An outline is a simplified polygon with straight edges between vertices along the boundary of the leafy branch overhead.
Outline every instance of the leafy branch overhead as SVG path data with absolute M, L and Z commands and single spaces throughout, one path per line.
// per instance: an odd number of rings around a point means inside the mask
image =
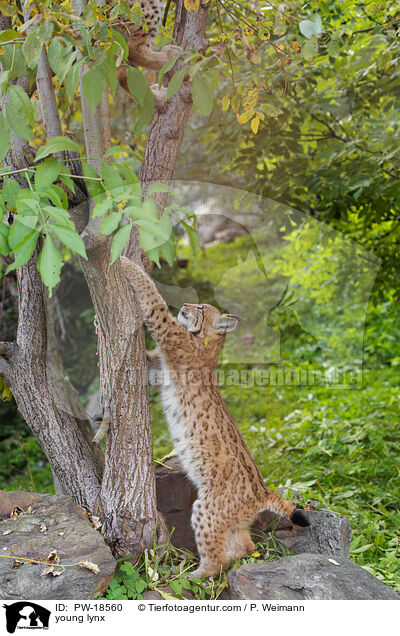
M 5 220 L 13 213 L 12 226 L 2 224 L 0 246 L 2 255 L 15 257 L 6 273 L 26 263 L 39 246 L 40 254 L 37 265 L 43 281 L 51 293 L 59 280 L 63 263 L 72 253 L 86 259 L 85 245 L 71 217 L 71 197 L 74 193 L 77 179 L 84 181 L 94 201 L 92 219 L 101 218 L 100 232 L 111 240 L 111 265 L 128 245 L 133 225 L 138 228 L 141 247 L 157 265 L 161 256 L 171 264 L 175 254 L 174 222 L 179 222 L 187 233 L 195 254 L 198 250 L 195 216 L 171 203 L 160 210 L 152 200 L 153 195 L 163 192 L 173 199 L 167 185 L 152 185 L 144 194 L 137 176 L 137 160 L 142 161 L 146 129 L 154 117 L 156 109 L 148 71 L 128 65 L 129 48 L 118 26 L 121 19 L 127 19 L 134 25 L 146 25 L 139 3 L 111 2 L 101 7 L 91 0 L 87 2 L 79 16 L 73 3 L 55 3 L 45 0 L 36 5 L 28 4 L 21 15 L 8 0 L 3 0 L 0 9 L 4 16 L 12 16 L 11 27 L 0 32 L 0 86 L 3 94 L 0 118 L 0 158 L 4 160 L 9 154 L 15 134 L 28 144 L 35 159 L 21 171 L 5 166 L 2 171 L 3 185 L 0 195 L 0 204 Z M 265 83 L 265 73 L 260 72 L 266 64 L 284 77 L 288 64 L 297 64 L 318 50 L 318 40 L 323 32 L 322 19 L 314 12 L 301 19 L 288 8 L 276 7 L 271 4 L 218 0 L 212 4 L 208 36 L 210 45 L 206 53 L 192 49 L 181 50 L 158 71 L 158 89 L 165 87 L 167 101 L 179 95 L 183 85 L 189 86 L 194 107 L 206 118 L 213 114 L 216 88 L 225 87 L 222 103 L 222 111 L 233 111 L 240 126 L 249 125 L 253 134 L 257 134 L 264 121 L 279 114 L 279 96 L 271 93 Z M 59 134 L 45 135 L 46 122 L 42 121 L 37 95 L 39 81 L 38 66 L 44 54 L 53 75 L 50 90 L 54 95 L 60 118 L 60 133 L 76 131 L 82 117 L 78 97 L 84 98 L 95 116 L 105 95 L 111 106 L 117 98 L 119 68 L 127 66 L 127 87 L 134 100 L 136 117 L 133 132 L 137 140 L 137 152 L 125 144 L 110 148 L 103 157 L 96 156 L 96 168 L 75 141 Z M 76 153 L 82 165 L 82 175 L 71 172 L 61 154 L 66 151 Z M 160 46 L 173 43 L 170 15 L 156 42 Z M 197 12 L 206 2 L 185 0 L 184 5 L 188 12 Z M 30 80 L 29 92 L 18 82 L 22 77 Z

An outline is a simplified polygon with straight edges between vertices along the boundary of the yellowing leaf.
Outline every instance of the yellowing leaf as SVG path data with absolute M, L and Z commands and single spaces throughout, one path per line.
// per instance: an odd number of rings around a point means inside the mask
M 7 384 L 4 383 L 1 398 L 4 401 L 10 401 L 12 397 L 12 395 L 10 389 Z
M 160 595 L 166 600 L 176 600 L 176 598 L 167 592 L 158 587 L 156 588 L 155 588 Z
M 256 116 L 252 119 L 251 124 L 251 128 L 254 134 L 257 134 L 259 126 L 260 120 L 261 119 L 257 116 Z
M 239 124 L 243 124 L 248 122 L 253 116 L 254 115 L 254 111 L 250 110 L 251 111 L 246 111 L 243 113 L 239 115 L 237 115 L 237 119 Z
M 200 7 L 200 0 L 184 0 L 184 4 L 185 8 L 189 11 L 194 12 L 198 11 Z
M 230 105 L 230 100 L 229 96 L 225 95 L 222 99 L 222 105 L 223 111 L 227 111 Z
M 99 569 L 98 565 L 89 561 L 83 561 L 79 563 L 80 566 L 90 570 L 97 574 L 98 572 L 99 574 Z
M 260 552 L 256 551 L 252 553 L 251 556 L 255 557 L 257 558 L 261 556 Z
M 259 63 L 260 59 L 260 57 L 256 50 L 252 49 L 248 47 L 248 48 L 245 49 L 245 53 L 250 62 L 257 65 Z

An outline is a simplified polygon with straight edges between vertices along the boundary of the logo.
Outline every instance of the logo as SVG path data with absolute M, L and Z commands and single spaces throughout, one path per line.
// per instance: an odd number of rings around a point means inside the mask
M 30 602 L 19 601 L 9 605 L 4 604 L 3 606 L 6 612 L 6 626 L 8 633 L 13 634 L 17 628 L 20 629 L 48 629 L 49 621 L 51 612 L 45 608 L 37 604 Z

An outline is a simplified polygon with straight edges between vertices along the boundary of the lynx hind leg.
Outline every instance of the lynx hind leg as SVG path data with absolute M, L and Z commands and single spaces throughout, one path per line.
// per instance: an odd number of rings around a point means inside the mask
M 128 40 L 129 54 L 129 62 L 134 66 L 139 66 L 148 69 L 155 70 L 159 70 L 173 57 L 183 52 L 180 47 L 173 45 L 169 45 L 162 47 L 159 51 L 155 51 L 151 46 L 152 40 L 151 36 L 138 40 L 133 36 Z
M 244 527 L 236 526 L 228 530 L 226 537 L 226 550 L 228 558 L 232 560 L 246 556 L 253 552 L 255 547 L 250 535 L 248 527 Z
M 198 568 L 189 575 L 201 578 L 205 576 L 217 576 L 227 567 L 229 560 L 226 550 L 226 536 L 228 528 L 226 522 L 208 512 L 205 507 L 205 502 L 199 499 L 194 502 L 192 512 L 192 526 L 195 534 L 196 542 L 200 558 L 200 564 Z

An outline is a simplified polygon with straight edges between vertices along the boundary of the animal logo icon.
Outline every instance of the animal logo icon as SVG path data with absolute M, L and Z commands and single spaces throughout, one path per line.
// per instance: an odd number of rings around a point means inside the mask
M 17 628 L 30 629 L 48 629 L 51 612 L 47 609 L 35 603 L 31 602 L 20 601 L 8 605 L 4 604 L 6 616 L 6 628 L 8 633 L 13 634 Z

